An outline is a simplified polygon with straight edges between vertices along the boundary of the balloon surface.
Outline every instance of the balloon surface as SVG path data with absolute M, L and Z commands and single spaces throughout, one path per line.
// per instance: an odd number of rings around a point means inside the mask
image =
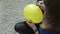
M 37 5 L 33 4 L 28 4 L 24 9 L 24 17 L 28 20 L 32 20 L 32 22 L 36 24 L 42 22 L 43 18 L 43 14 L 42 11 Z

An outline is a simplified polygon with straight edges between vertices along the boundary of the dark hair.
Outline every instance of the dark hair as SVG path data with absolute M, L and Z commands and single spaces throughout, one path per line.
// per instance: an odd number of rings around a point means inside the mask
M 15 31 L 21 34 L 35 34 L 33 30 L 26 24 L 26 21 L 22 21 L 24 22 L 20 22 L 15 25 Z
M 40 6 L 36 4 L 42 11 L 43 15 L 44 14 L 44 10 L 43 9 L 42 10 Z M 37 4 L 38 2 L 39 1 L 43 1 L 41 0 L 37 0 Z
M 43 1 L 41 0 L 37 0 L 37 2 L 39 1 Z
M 49 24 L 60 25 L 60 0 L 44 0 L 45 5 L 46 7 L 46 11 L 44 11 L 45 15 L 44 17 L 44 21 L 46 21 L 48 25 Z

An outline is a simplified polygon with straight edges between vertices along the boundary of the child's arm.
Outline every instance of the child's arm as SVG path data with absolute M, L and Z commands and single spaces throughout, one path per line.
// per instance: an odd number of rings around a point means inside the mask
M 21 34 L 35 34 L 33 30 L 26 24 L 26 21 L 24 21 L 17 23 L 14 27 L 16 32 L 20 33 Z
M 35 33 L 35 34 L 39 34 L 38 30 L 34 23 L 32 23 L 31 19 L 30 21 L 26 20 L 26 23 L 32 28 Z

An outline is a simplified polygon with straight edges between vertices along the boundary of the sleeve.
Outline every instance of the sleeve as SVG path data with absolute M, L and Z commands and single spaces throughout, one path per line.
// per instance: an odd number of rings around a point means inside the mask
M 27 22 L 20 22 L 16 24 L 15 27 L 15 31 L 21 34 L 35 34 L 33 30 L 25 23 Z

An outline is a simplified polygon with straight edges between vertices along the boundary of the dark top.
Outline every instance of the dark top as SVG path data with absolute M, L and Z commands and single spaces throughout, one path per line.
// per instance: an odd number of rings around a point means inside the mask
M 15 28 L 15 31 L 21 34 L 35 34 L 33 30 L 26 24 L 26 21 L 22 21 L 24 22 L 20 22 L 16 24 L 14 28 Z
M 43 29 L 39 27 L 39 30 L 40 34 L 60 34 L 60 31 L 51 30 L 47 29 Z

